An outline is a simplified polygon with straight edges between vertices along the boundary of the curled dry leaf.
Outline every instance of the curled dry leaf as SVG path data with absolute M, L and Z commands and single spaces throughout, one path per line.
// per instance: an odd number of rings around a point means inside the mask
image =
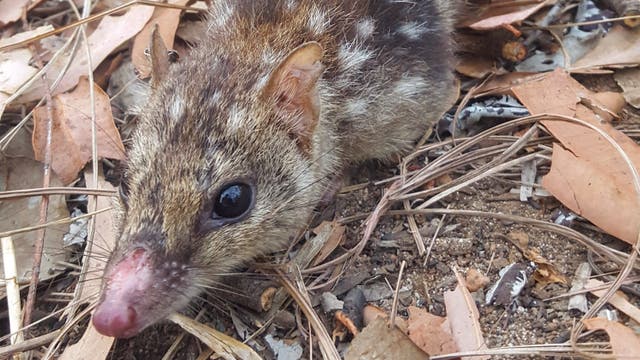
M 583 321 L 583 322 L 587 329 L 592 330 L 596 329 L 601 330 L 605 330 L 609 336 L 614 358 L 619 359 L 637 359 L 640 352 L 640 337 L 631 329 L 619 323 L 602 318 L 591 318 Z
M 550 262 L 533 249 L 527 249 L 522 252 L 526 258 L 536 264 L 536 269 L 533 275 L 536 282 L 536 286 L 543 287 L 551 283 L 558 283 L 567 284 L 567 278 Z
M 70 93 L 57 95 L 53 99 L 53 119 L 52 138 L 51 145 L 52 167 L 66 185 L 74 180 L 78 173 L 91 158 L 92 154 L 91 105 L 89 94 L 89 81 L 84 77 L 79 83 L 76 89 Z M 124 147 L 113 120 L 108 95 L 94 84 L 98 156 L 103 158 L 124 159 Z M 37 161 L 43 161 L 45 154 L 47 120 L 47 113 L 45 105 L 35 109 L 34 116 L 33 146 Z
M 468 26 L 475 30 L 490 30 L 514 23 L 518 23 L 524 20 L 542 8 L 553 2 L 548 0 L 543 2 L 526 7 L 510 13 L 492 16 L 487 17 Z

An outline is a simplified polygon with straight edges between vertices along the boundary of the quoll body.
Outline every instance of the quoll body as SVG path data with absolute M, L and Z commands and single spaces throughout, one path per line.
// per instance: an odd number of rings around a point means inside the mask
M 386 159 L 407 152 L 445 110 L 454 92 L 451 34 L 454 2 L 440 0 L 406 1 L 378 0 L 331 1 L 311 0 L 214 0 L 211 5 L 205 38 L 192 52 L 167 68 L 166 63 L 154 66 L 154 86 L 132 138 L 119 201 L 117 243 L 106 266 L 100 298 L 92 322 L 101 334 L 128 338 L 187 305 L 191 299 L 215 286 L 221 276 L 259 256 L 278 249 L 302 226 L 331 183 L 349 165 L 368 159 Z

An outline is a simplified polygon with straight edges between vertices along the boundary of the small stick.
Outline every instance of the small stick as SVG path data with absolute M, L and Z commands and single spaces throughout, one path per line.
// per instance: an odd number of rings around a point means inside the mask
M 21 330 L 22 315 L 21 306 L 20 291 L 17 279 L 17 270 L 14 247 L 13 241 L 11 237 L 1 237 L 1 242 L 5 280 L 5 284 L 7 295 L 7 301 L 11 336 L 10 338 L 12 346 L 13 345 L 23 342 L 23 334 Z M 14 358 L 18 359 L 20 355 L 16 355 Z
M 42 72 L 40 77 L 46 90 L 45 94 L 46 124 L 46 139 L 44 149 L 42 188 L 48 188 L 51 182 L 52 164 L 53 121 L 54 105 L 53 98 L 46 72 Z M 32 312 L 35 306 L 37 289 L 38 286 L 46 233 L 46 228 L 37 229 L 34 245 L 32 268 L 32 273 L 25 306 L 23 320 L 25 325 L 31 324 Z M 39 216 L 38 225 L 42 225 L 46 223 L 48 218 L 49 196 L 44 194 L 40 199 Z M 36 44 L 30 46 L 34 55 L 34 59 L 39 69 L 43 68 L 44 64 L 39 54 L 40 47 Z
M 397 306 L 399 294 L 400 286 L 404 269 L 406 265 L 406 261 L 404 259 L 401 264 L 394 294 L 391 313 L 389 326 L 394 326 L 395 324 L 395 319 L 397 310 Z

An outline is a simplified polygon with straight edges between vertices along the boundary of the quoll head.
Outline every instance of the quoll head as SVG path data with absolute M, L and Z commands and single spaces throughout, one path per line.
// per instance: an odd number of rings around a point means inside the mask
M 238 59 L 220 57 L 211 59 L 197 54 L 191 59 L 167 69 L 168 64 L 154 68 L 153 91 L 131 143 L 124 183 L 121 187 L 118 242 L 106 266 L 101 296 L 92 323 L 102 334 L 118 337 L 129 337 L 186 305 L 194 297 L 215 285 L 221 275 L 259 255 L 279 249 L 292 233 L 304 224 L 323 189 L 323 179 L 318 179 L 313 150 L 313 137 L 319 114 L 316 83 L 322 72 L 323 49 L 317 42 L 302 44 L 270 70 L 250 68 L 240 74 Z M 269 76 L 259 87 L 261 73 Z

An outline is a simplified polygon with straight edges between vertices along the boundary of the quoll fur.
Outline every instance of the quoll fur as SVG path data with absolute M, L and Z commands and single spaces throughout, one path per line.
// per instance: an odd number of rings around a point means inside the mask
M 131 141 L 118 218 L 118 241 L 106 268 L 101 296 L 92 322 L 106 336 L 129 337 L 187 305 L 190 300 L 216 285 L 221 276 L 263 254 L 279 249 L 305 222 L 331 182 L 349 165 L 368 159 L 386 159 L 408 151 L 445 110 L 454 92 L 451 34 L 454 2 L 439 0 L 408 1 L 374 0 L 337 1 L 305 0 L 213 0 L 205 39 L 188 55 L 166 69 L 154 68 L 154 86 Z M 239 220 L 223 224 L 211 220 L 213 204 L 226 185 L 239 181 L 252 189 L 251 210 Z

